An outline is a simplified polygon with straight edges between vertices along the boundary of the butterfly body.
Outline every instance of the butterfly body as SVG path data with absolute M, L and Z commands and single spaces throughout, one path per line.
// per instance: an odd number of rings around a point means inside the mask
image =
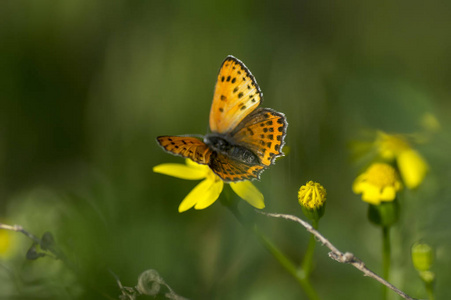
M 254 77 L 246 66 L 233 56 L 228 56 L 224 61 L 219 72 L 210 113 L 210 127 L 211 133 L 207 134 L 202 140 L 188 136 L 161 136 L 156 139 L 162 148 L 172 154 L 188 158 L 200 164 L 207 164 L 222 180 L 231 182 L 245 180 L 258 179 L 261 172 L 274 162 L 276 158 L 283 155 L 282 150 L 286 133 L 287 124 L 284 114 L 271 109 L 258 107 L 264 98 Z
M 208 134 L 204 139 L 205 144 L 211 148 L 214 154 L 220 153 L 240 162 L 252 165 L 260 164 L 258 157 L 251 151 L 245 147 L 235 144 L 231 141 L 229 141 L 227 135 L 217 134 Z

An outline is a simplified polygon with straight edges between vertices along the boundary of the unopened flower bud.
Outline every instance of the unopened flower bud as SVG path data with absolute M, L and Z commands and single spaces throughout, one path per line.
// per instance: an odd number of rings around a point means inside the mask
M 314 221 L 318 221 L 323 215 L 325 211 L 325 204 L 327 193 L 325 189 L 321 184 L 309 181 L 299 189 L 298 196 L 299 203 L 301 206 L 303 212 L 310 220 Z

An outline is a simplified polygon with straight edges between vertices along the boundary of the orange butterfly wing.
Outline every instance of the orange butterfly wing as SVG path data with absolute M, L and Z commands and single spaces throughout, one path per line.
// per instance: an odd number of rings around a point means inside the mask
M 212 152 L 212 150 L 202 141 L 198 139 L 193 137 L 177 136 L 158 136 L 157 140 L 160 146 L 166 151 L 172 154 L 186 158 L 188 158 L 200 164 L 209 164 Z
M 203 142 L 198 139 L 193 137 L 175 136 L 161 136 L 157 138 L 157 140 L 160 146 L 166 151 L 172 154 L 186 158 L 188 158 L 200 164 L 208 164 L 212 171 L 225 181 L 237 181 L 258 178 L 259 174 L 264 168 L 264 166 L 258 165 L 250 166 L 237 160 L 232 159 L 225 155 L 220 153 L 214 152 Z
M 213 171 L 216 174 L 223 180 L 229 182 L 233 182 L 245 180 L 249 180 L 259 178 L 260 173 L 265 169 L 265 166 L 259 165 L 255 165 L 251 166 L 247 164 L 231 158 L 221 153 L 217 153 L 217 156 L 211 160 L 209 166 Z
M 283 156 L 282 149 L 284 145 L 284 141 L 286 134 L 287 123 L 284 114 L 273 110 L 269 108 L 260 108 L 245 118 L 231 134 L 233 140 L 238 144 L 247 148 L 257 155 L 261 163 L 266 167 L 273 163 L 276 157 Z
M 222 180 L 230 182 L 245 180 L 258 179 L 262 171 L 275 161 L 276 157 L 283 156 L 282 149 L 286 132 L 287 124 L 284 114 L 280 113 L 268 108 L 257 108 L 263 100 L 263 95 L 254 77 L 246 66 L 239 60 L 232 56 L 228 56 L 224 61 L 219 72 L 210 113 L 209 122 L 210 128 L 213 133 L 218 134 L 235 145 L 246 148 L 258 157 L 260 163 L 249 163 L 242 161 L 231 153 L 227 154 L 213 149 L 202 141 L 194 137 L 176 136 L 161 136 L 157 138 L 158 142 L 163 149 L 173 154 L 190 159 L 200 164 L 207 164 Z
M 239 60 L 232 56 L 228 56 L 224 61 L 220 69 L 218 76 L 214 94 L 213 101 L 210 112 L 209 123 L 211 131 L 219 133 L 226 133 L 231 131 L 236 128 L 239 123 L 248 115 L 259 106 L 262 101 L 262 94 L 258 85 L 254 77 L 246 66 Z

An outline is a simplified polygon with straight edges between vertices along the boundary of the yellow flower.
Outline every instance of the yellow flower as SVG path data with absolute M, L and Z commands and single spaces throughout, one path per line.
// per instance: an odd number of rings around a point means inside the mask
M 314 181 L 309 181 L 299 189 L 298 198 L 300 205 L 309 209 L 317 209 L 324 205 L 326 198 L 327 194 L 325 188 L 321 184 L 313 182 Z
M 428 166 L 426 162 L 419 153 L 412 148 L 404 137 L 400 135 L 391 135 L 381 132 L 379 132 L 375 143 L 381 156 L 385 159 L 390 160 L 395 160 L 399 169 L 403 181 L 409 189 L 413 189 L 419 186 L 423 180 L 428 170 Z
M 385 163 L 373 163 L 366 171 L 355 179 L 353 186 L 354 193 L 358 194 L 362 193 L 362 200 L 374 205 L 379 205 L 383 201 L 387 202 L 392 201 L 396 198 L 396 192 L 400 190 L 402 186 L 399 180 L 395 169 L 391 166 Z
M 309 181 L 299 189 L 298 194 L 298 200 L 303 212 L 306 217 L 315 222 L 318 222 L 320 218 L 324 215 L 325 209 L 325 203 L 327 194 L 325 188 L 321 184 Z
M 392 160 L 396 159 L 398 155 L 407 150 L 411 149 L 410 145 L 405 138 L 401 135 L 390 135 L 383 132 L 379 131 L 375 143 L 381 156 L 385 159 Z
M 186 165 L 174 163 L 169 163 L 158 165 L 153 168 L 154 172 L 163 174 L 183 179 L 192 180 L 198 180 L 203 179 L 183 200 L 179 206 L 178 211 L 181 213 L 193 207 L 198 210 L 207 208 L 217 200 L 223 189 L 224 182 L 206 165 L 200 165 L 186 158 Z M 260 192 L 250 181 L 230 182 L 230 186 L 235 193 L 244 200 L 256 208 L 261 209 L 265 207 L 263 195 Z

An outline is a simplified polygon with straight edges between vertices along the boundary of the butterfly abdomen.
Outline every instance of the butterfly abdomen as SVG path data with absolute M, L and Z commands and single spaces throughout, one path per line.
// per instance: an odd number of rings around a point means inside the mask
M 239 145 L 234 144 L 226 139 L 216 134 L 214 135 L 207 135 L 203 141 L 214 151 L 218 152 L 227 156 L 231 158 L 250 165 L 259 165 L 260 161 L 258 157 L 250 150 L 246 148 Z

